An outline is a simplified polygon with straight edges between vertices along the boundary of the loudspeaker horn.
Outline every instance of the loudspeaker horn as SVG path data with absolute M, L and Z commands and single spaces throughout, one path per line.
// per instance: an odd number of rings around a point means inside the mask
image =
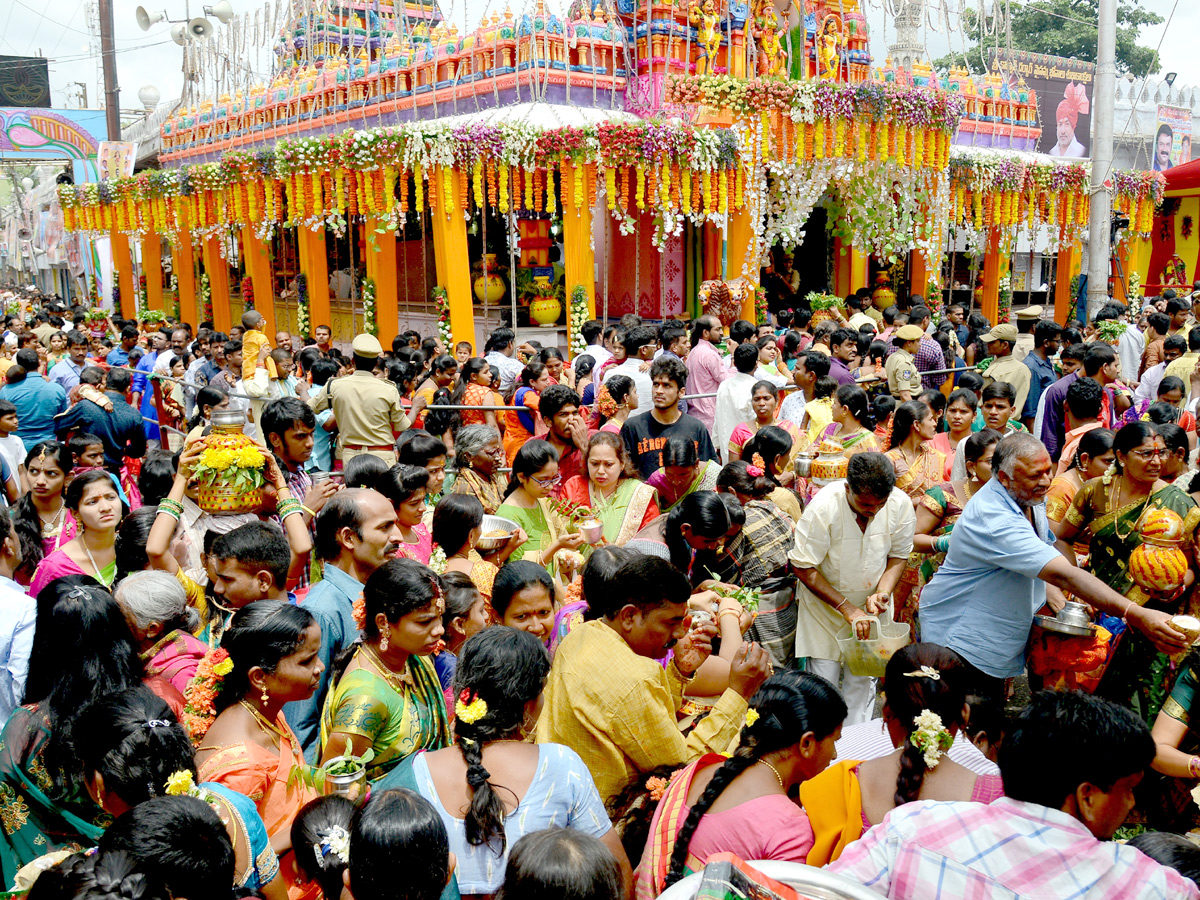
M 182 46 L 189 42 L 190 38 L 187 27 L 184 23 L 179 23 L 172 26 L 170 30 L 170 36 L 173 41 L 179 45 Z
M 166 17 L 164 12 L 149 12 L 142 6 L 138 6 L 135 13 L 137 24 L 142 31 L 148 31 L 153 25 L 163 21 Z
M 187 24 L 187 29 L 192 38 L 204 40 L 215 30 L 212 24 L 207 18 L 202 17 L 198 17 L 190 20 Z
M 234 16 L 234 11 L 228 0 L 220 0 L 216 4 L 210 7 L 204 7 L 205 13 L 213 16 L 219 20 L 222 24 L 227 24 Z

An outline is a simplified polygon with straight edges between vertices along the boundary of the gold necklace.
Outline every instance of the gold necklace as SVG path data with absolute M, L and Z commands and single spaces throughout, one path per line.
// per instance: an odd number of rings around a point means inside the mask
M 759 759 L 757 762 L 769 768 L 776 778 L 780 788 L 784 791 L 784 782 L 778 770 L 770 763 L 764 759 Z
M 413 685 L 406 664 L 404 673 L 397 673 L 388 667 L 369 644 L 363 643 L 360 648 L 368 657 L 369 661 L 379 674 L 397 694 L 404 696 Z
M 284 736 L 283 731 L 273 724 L 255 707 L 244 699 L 239 702 L 251 715 L 260 729 L 271 737 L 273 742 L 277 747 Z
M 1123 486 L 1123 473 L 1114 482 L 1113 488 L 1110 492 L 1109 510 L 1114 516 L 1114 534 L 1119 541 L 1125 540 L 1138 530 L 1140 522 L 1148 510 L 1149 506 L 1149 499 L 1153 492 L 1153 487 L 1143 502 L 1143 509 L 1125 534 L 1121 534 L 1119 516 L 1116 515 L 1119 509 L 1119 503 Z

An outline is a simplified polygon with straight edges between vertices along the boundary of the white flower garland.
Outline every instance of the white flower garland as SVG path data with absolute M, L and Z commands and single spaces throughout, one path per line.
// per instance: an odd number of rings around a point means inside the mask
M 910 737 L 910 743 L 922 752 L 927 769 L 931 770 L 937 767 L 942 757 L 950 748 L 953 743 L 953 737 L 945 728 L 939 715 L 928 710 L 923 711 L 913 719 L 916 729 Z

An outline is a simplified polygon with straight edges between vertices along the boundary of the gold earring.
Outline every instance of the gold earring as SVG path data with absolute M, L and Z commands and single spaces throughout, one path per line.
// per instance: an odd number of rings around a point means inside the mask
M 388 648 L 388 636 L 385 631 L 382 635 L 380 645 L 380 652 L 386 652 Z
M 269 702 L 269 696 L 267 688 L 265 682 L 262 688 L 261 701 L 264 706 Z

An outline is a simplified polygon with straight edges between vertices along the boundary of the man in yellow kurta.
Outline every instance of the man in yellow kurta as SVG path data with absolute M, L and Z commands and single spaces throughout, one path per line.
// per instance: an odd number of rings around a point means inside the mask
M 769 674 L 768 653 L 756 644 L 743 644 L 730 666 L 729 685 L 710 712 L 685 739 L 676 722 L 684 690 L 710 652 L 716 626 L 712 622 L 689 632 L 688 600 L 691 588 L 684 574 L 661 557 L 645 555 L 624 564 L 612 581 L 618 588 L 588 602 L 600 618 L 576 626 L 559 645 L 544 694 L 544 707 L 537 726 L 537 741 L 562 743 L 577 752 L 589 769 L 605 802 L 636 776 L 663 765 L 680 765 L 699 758 L 705 752 L 727 753 L 744 725 L 748 701 Z M 665 667 L 658 661 L 674 648 L 673 659 Z

